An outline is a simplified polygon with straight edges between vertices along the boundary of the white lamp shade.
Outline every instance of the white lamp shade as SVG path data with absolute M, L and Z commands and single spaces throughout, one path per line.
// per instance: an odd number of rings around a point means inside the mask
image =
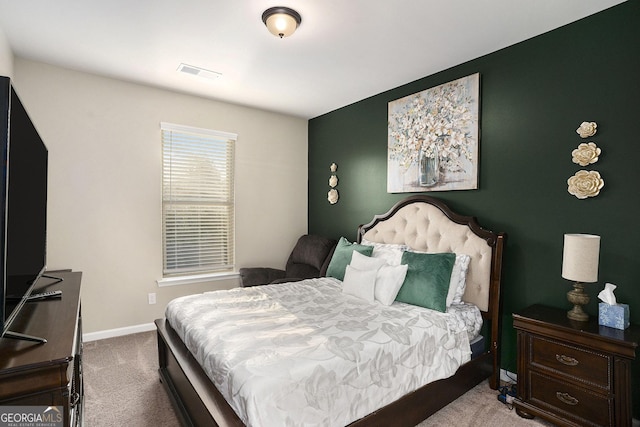
M 562 273 L 563 278 L 574 281 L 588 283 L 597 282 L 598 278 L 599 253 L 600 245 L 600 236 L 585 234 L 564 234 L 564 243 Z
M 282 38 L 283 37 L 287 37 L 293 34 L 297 28 L 298 24 L 293 16 L 285 13 L 275 13 L 275 14 L 268 16 L 265 21 L 265 25 L 271 33 Z

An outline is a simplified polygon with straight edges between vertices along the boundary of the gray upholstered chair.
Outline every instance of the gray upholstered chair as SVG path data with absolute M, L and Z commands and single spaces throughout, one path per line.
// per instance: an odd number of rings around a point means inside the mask
M 241 277 L 241 286 L 245 287 L 268 284 L 297 281 L 309 278 L 321 277 L 325 275 L 330 260 L 337 243 L 335 240 L 320 236 L 314 235 L 303 235 L 298 240 L 294 248 L 287 261 L 285 270 L 263 267 L 240 268 L 239 272 Z

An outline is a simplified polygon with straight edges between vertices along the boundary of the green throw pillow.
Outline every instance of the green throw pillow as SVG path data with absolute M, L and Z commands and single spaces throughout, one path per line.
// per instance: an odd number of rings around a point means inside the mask
M 408 268 L 405 280 L 396 298 L 397 301 L 403 302 L 435 310 L 442 312 L 446 312 L 446 299 L 449 287 L 451 275 L 456 256 L 454 253 L 444 253 L 432 254 L 409 252 L 403 252 L 402 259 L 402 264 L 407 264 Z
M 366 256 L 371 256 L 373 250 L 373 246 L 362 245 L 354 243 L 350 243 L 346 238 L 341 237 L 337 245 L 326 272 L 326 276 L 336 278 L 340 280 L 344 280 L 344 278 L 346 267 L 351 262 L 352 254 L 354 250 Z

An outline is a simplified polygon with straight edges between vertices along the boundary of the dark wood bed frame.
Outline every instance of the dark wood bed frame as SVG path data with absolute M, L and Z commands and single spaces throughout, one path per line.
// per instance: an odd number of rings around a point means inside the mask
M 430 383 L 349 425 L 358 427 L 375 425 L 414 426 L 489 377 L 489 386 L 495 390 L 499 385 L 500 367 L 501 301 L 500 292 L 502 256 L 506 235 L 485 230 L 478 223 L 475 217 L 459 215 L 453 212 L 440 200 L 425 195 L 416 195 L 400 201 L 385 214 L 375 216 L 371 222 L 358 228 L 358 243 L 366 232 L 380 222 L 389 218 L 402 208 L 416 202 L 428 203 L 440 209 L 452 222 L 468 226 L 473 233 L 483 238 L 492 249 L 490 288 L 488 310 L 482 313 L 489 338 L 485 352 L 460 367 L 452 377 Z M 158 338 L 159 374 L 183 426 L 245 426 L 217 389 L 165 319 L 157 319 L 156 323 Z

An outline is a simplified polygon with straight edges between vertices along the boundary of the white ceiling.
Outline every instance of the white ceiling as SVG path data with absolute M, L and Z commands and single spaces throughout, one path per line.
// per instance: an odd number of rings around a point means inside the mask
M 617 0 L 284 0 L 24 0 L 0 0 L 0 26 L 16 56 L 92 73 L 307 118 L 311 118 L 530 38 L 623 2 Z M 261 21 L 262 11 L 273 6 L 287 6 L 296 9 L 302 16 L 301 26 L 293 36 L 282 40 L 270 34 Z M 176 71 L 180 62 L 222 73 L 222 78 L 211 81 Z

